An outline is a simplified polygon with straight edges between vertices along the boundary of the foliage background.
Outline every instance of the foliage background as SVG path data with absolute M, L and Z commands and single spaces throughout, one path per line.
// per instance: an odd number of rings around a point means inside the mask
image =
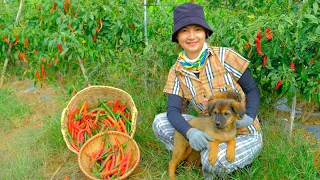
M 186 0 L 151 0 L 147 1 L 147 25 L 148 45 L 145 44 L 144 29 L 144 11 L 143 0 L 128 0 L 85 1 L 73 0 L 65 1 L 43 0 L 26 0 L 17 27 L 13 26 L 19 5 L 19 0 L 0 1 L 0 58 L 2 67 L 8 50 L 8 45 L 4 37 L 11 43 L 15 43 L 17 34 L 19 40 L 12 50 L 8 67 L 6 74 L 8 84 L 11 75 L 22 79 L 31 78 L 37 85 L 48 84 L 62 84 L 68 97 L 61 102 L 65 104 L 75 91 L 79 91 L 88 84 L 95 85 L 108 85 L 118 87 L 130 93 L 137 105 L 139 112 L 138 130 L 135 139 L 147 148 L 143 152 L 143 159 L 153 159 L 153 161 L 143 161 L 142 166 L 151 172 L 159 172 L 149 176 L 158 178 L 166 177 L 165 170 L 166 163 L 170 157 L 168 152 L 159 156 L 147 142 L 157 143 L 151 129 L 151 124 L 155 114 L 165 111 L 166 105 L 166 95 L 162 93 L 169 69 L 174 62 L 179 51 L 176 44 L 171 42 L 172 18 L 174 7 L 181 3 L 190 2 Z M 206 41 L 213 45 L 231 47 L 251 61 L 250 68 L 260 87 L 262 98 L 261 107 L 269 109 L 271 104 L 282 96 L 286 96 L 289 100 L 296 92 L 301 101 L 320 103 L 320 61 L 320 19 L 319 0 L 292 1 L 248 0 L 231 1 L 221 0 L 214 1 L 206 0 L 196 0 L 195 2 L 204 6 L 205 14 L 208 22 L 215 33 Z M 261 158 L 248 171 L 249 177 L 265 177 L 266 172 L 260 170 L 264 165 L 274 169 L 274 165 L 266 163 L 271 159 L 279 157 L 279 163 L 287 157 L 279 150 L 274 150 L 271 145 L 269 150 L 263 152 Z M 254 41 L 260 29 L 263 33 L 268 26 L 274 32 L 272 41 L 261 39 L 262 51 L 268 58 L 267 67 L 262 67 L 262 57 L 257 53 Z M 310 161 L 312 152 L 308 151 L 306 155 L 300 155 L 298 160 L 307 163 L 302 167 L 311 172 L 310 178 L 316 177 Z M 261 119 L 272 120 L 271 115 L 260 109 Z M 57 132 L 56 139 L 52 138 L 55 145 L 64 146 Z M 84 65 L 88 79 L 84 77 L 80 67 L 80 61 Z M 283 144 L 281 132 L 275 139 L 279 144 Z M 278 90 L 274 88 L 280 80 L 284 83 Z M 253 51 L 249 56 L 250 48 L 246 48 L 249 39 Z M 59 126 L 53 123 L 52 128 L 59 132 Z M 53 121 L 59 121 L 59 113 L 57 113 Z M 289 66 L 292 61 L 295 65 L 295 71 Z M 283 177 L 283 171 L 279 170 L 278 177 Z M 57 7 L 51 12 L 54 1 Z M 161 162 L 158 166 L 152 167 L 155 162 Z M 44 66 L 45 76 L 40 75 Z M 295 146 L 310 147 L 299 143 Z M 58 44 L 62 45 L 62 52 L 59 51 Z M 19 54 L 25 54 L 23 58 L 19 58 Z M 62 148 L 55 147 L 60 153 Z M 276 153 L 275 157 L 267 152 Z M 12 132 L 9 127 L 5 132 Z M 165 150 L 159 145 L 161 152 Z M 302 172 L 298 177 L 304 177 Z M 298 173 L 293 171 L 292 176 Z M 273 142 L 267 142 L 267 146 Z M 40 77 L 36 76 L 37 71 Z

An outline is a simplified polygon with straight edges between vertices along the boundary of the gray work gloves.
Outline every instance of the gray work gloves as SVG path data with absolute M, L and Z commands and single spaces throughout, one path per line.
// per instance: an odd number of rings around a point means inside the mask
M 188 141 L 189 139 L 189 143 L 191 147 L 191 148 L 197 151 L 199 151 L 205 148 L 209 148 L 210 147 L 208 141 L 214 141 L 214 139 L 208 134 L 195 128 L 193 128 L 186 134 Z
M 236 127 L 239 128 L 240 128 L 252 125 L 253 123 L 253 118 L 252 118 L 249 116 L 245 114 L 244 114 L 243 118 L 240 120 L 236 120 Z

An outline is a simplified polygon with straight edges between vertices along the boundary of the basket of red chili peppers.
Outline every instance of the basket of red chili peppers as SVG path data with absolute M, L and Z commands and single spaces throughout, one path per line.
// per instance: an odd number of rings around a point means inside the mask
M 123 132 L 109 131 L 108 132 L 100 133 L 94 136 L 85 143 L 80 150 L 78 156 L 78 160 L 79 166 L 82 172 L 89 178 L 94 180 L 105 179 L 124 179 L 131 175 L 134 170 L 138 165 L 140 158 L 140 153 L 139 148 L 137 144 L 133 138 Z
M 67 146 L 72 152 L 78 153 L 85 142 L 95 135 L 107 131 L 114 131 L 123 132 L 133 138 L 136 127 L 137 114 L 138 114 L 134 101 L 128 93 L 120 89 L 108 86 L 89 86 L 78 92 L 69 102 L 66 108 L 63 109 L 61 120 L 61 130 Z

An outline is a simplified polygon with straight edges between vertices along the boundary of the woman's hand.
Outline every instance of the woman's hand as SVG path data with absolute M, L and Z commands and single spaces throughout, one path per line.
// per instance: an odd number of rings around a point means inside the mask
M 214 141 L 214 139 L 208 134 L 195 128 L 191 128 L 187 133 L 186 135 L 189 141 L 191 148 L 197 151 L 199 151 L 205 148 L 210 148 L 208 141 Z
M 253 124 L 253 118 L 252 118 L 249 116 L 245 114 L 244 114 L 243 118 L 240 120 L 236 120 L 236 127 L 239 128 L 245 127 L 249 126 Z

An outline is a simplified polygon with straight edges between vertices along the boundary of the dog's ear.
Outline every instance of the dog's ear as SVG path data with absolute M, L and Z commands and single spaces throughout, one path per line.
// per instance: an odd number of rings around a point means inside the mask
M 215 107 L 217 103 L 215 100 L 210 98 L 210 100 L 208 102 L 208 110 L 209 116 L 211 116 L 213 112 L 213 110 Z
M 239 118 L 242 118 L 246 112 L 246 110 L 244 106 L 239 102 L 235 101 L 232 101 L 230 105 L 233 110 L 241 117 Z
M 237 102 L 241 102 L 241 95 L 239 93 L 232 91 L 228 91 L 228 98 L 236 100 Z

